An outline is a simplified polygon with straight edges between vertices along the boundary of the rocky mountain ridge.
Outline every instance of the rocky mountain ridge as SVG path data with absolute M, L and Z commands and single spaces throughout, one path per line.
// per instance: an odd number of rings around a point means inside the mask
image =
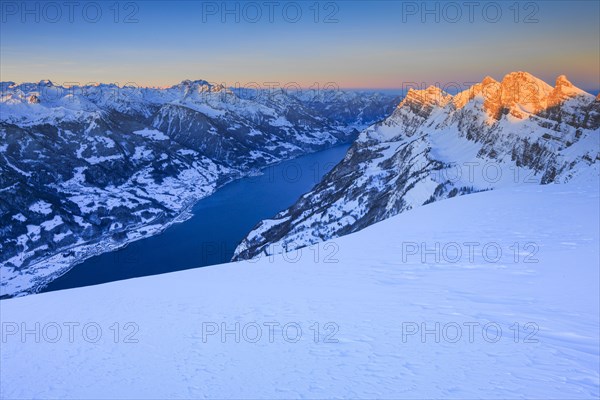
M 563 75 L 559 76 L 554 87 L 525 72 L 515 72 L 507 75 L 499 82 L 490 77 L 454 96 L 432 86 L 424 90 L 411 90 L 390 117 L 364 130 L 340 163 L 310 192 L 302 196 L 297 203 L 272 218 L 259 223 L 237 248 L 234 260 L 288 251 L 351 233 L 401 212 L 439 200 L 462 194 L 521 184 L 542 184 L 566 182 L 575 179 L 598 179 L 600 160 L 600 99 L 577 88 Z

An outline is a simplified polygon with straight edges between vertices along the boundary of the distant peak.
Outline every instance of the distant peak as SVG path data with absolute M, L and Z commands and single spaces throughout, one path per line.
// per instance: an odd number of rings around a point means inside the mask
M 49 80 L 41 80 L 38 85 L 41 86 L 49 87 L 53 86 L 53 83 Z
M 185 79 L 181 83 L 171 87 L 171 88 L 182 92 L 184 99 L 196 99 L 195 101 L 199 101 L 196 98 L 198 96 L 217 94 L 224 94 L 228 95 L 233 93 L 222 84 L 218 83 L 212 83 L 202 79 L 198 80 Z
M 195 80 L 185 79 L 178 84 L 173 87 L 184 87 L 201 86 L 205 86 L 212 87 L 213 85 L 209 82 L 205 80 L 199 79 L 201 80 Z

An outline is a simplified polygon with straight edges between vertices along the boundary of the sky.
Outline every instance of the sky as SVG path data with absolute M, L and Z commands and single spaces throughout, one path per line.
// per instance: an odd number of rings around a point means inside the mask
M 565 74 L 576 85 L 588 90 L 598 90 L 600 83 L 600 1 L 474 1 L 436 2 L 388 1 L 259 1 L 251 2 L 191 1 L 173 2 L 151 1 L 85 1 L 27 2 L 2 0 L 0 26 L 0 81 L 31 82 L 47 79 L 59 84 L 100 82 L 146 86 L 170 86 L 187 79 L 202 79 L 231 86 L 239 85 L 321 87 L 390 89 L 415 85 L 447 85 L 454 82 L 466 87 L 488 75 L 498 79 L 512 71 L 525 70 L 552 84 L 558 75 Z

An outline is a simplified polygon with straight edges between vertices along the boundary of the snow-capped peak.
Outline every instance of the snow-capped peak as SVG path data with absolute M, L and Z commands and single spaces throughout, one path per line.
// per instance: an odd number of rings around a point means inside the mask
M 495 96 L 500 86 L 500 83 L 490 76 L 486 76 L 481 83 L 477 83 L 468 89 L 459 93 L 453 98 L 453 102 L 454 106 L 458 109 L 462 108 L 475 97 L 480 96 L 486 99 Z
M 482 80 L 481 84 L 485 86 L 486 85 L 493 84 L 497 84 L 498 82 L 493 78 L 489 76 L 487 76 Z
M 425 107 L 435 107 L 433 106 L 443 107 L 452 99 L 452 95 L 445 92 L 437 86 L 432 85 L 422 90 L 410 88 L 407 93 L 405 99 L 399 104 L 398 109 L 406 105 L 419 105 Z
M 178 102 L 191 103 L 203 103 L 212 99 L 215 100 L 220 101 L 230 97 L 235 97 L 234 93 L 222 84 L 216 83 L 211 83 L 205 80 L 188 80 L 181 81 L 181 83 L 171 87 L 169 91 L 174 93 Z
M 555 86 L 548 98 L 548 107 L 553 106 L 572 98 L 580 96 L 587 97 L 590 101 L 594 96 L 590 94 L 581 89 L 576 87 L 569 81 L 565 75 L 560 75 L 556 80 Z
M 224 85 L 216 83 L 211 83 L 205 80 L 191 80 L 187 79 L 176 85 L 171 88 L 173 89 L 177 89 L 186 91 L 186 93 L 197 92 L 201 93 L 206 92 L 219 92 L 227 89 Z
M 486 108 L 491 115 L 499 117 L 503 110 L 509 110 L 512 116 L 518 118 L 523 118 L 525 113 L 532 114 L 541 111 L 546 108 L 546 101 L 553 88 L 543 81 L 526 72 L 519 71 L 507 74 L 500 83 L 499 90 L 488 93 L 489 97 L 486 103 Z
M 400 136 L 410 137 L 414 133 L 416 128 L 436 110 L 441 110 L 451 101 L 453 97 L 436 86 L 429 86 L 428 88 L 421 90 L 411 88 L 389 118 L 382 122 L 372 126 L 362 132 L 357 140 L 359 142 L 369 142 L 373 140 L 382 142 L 392 140 Z M 397 126 L 402 126 L 406 128 L 398 131 Z
M 559 75 L 556 80 L 555 85 L 555 87 L 564 86 L 573 87 L 574 85 L 570 82 L 566 76 L 567 75 Z

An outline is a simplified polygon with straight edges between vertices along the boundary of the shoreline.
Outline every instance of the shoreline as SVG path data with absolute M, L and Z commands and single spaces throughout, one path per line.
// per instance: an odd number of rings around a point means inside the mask
M 68 272 L 73 268 L 89 259 L 102 254 L 119 250 L 136 241 L 159 235 L 173 225 L 184 222 L 193 217 L 192 209 L 197 202 L 212 195 L 225 185 L 244 176 L 225 181 L 221 186 L 216 187 L 208 194 L 189 201 L 175 217 L 162 223 L 157 221 L 160 217 L 126 231 L 128 238 L 120 242 L 116 242 L 111 238 L 104 236 L 93 242 L 75 244 L 59 250 L 54 254 L 36 261 L 25 268 L 29 270 L 48 269 L 47 265 L 58 264 L 66 264 L 62 266 L 58 266 L 56 270 L 42 277 L 29 274 L 22 274 L 18 276 L 32 275 L 28 281 L 32 283 L 29 288 L 0 294 L 0 301 L 20 297 L 37 294 L 48 284 Z M 64 257 L 63 253 L 69 251 L 76 252 L 73 256 Z
M 292 161 L 298 158 L 329 150 L 339 146 L 347 146 L 353 141 L 340 143 L 312 152 L 304 153 L 268 164 L 259 169 L 253 169 L 232 175 L 217 186 L 215 181 L 206 184 L 209 188 L 212 184 L 216 184 L 208 195 L 191 197 L 182 207 L 181 211 L 174 217 L 163 222 L 158 221 L 163 216 L 126 231 L 128 237 L 122 241 L 116 242 L 108 236 L 100 237 L 96 241 L 71 245 L 58 251 L 54 254 L 39 260 L 26 267 L 26 271 L 30 271 L 34 273 L 26 273 L 17 275 L 11 279 L 1 279 L 2 282 L 16 281 L 9 286 L 13 289 L 5 292 L 5 285 L 1 286 L 0 301 L 18 297 L 39 294 L 51 282 L 65 274 L 75 267 L 89 259 L 102 254 L 119 250 L 137 241 L 162 234 L 166 230 L 173 225 L 185 222 L 194 216 L 192 209 L 198 202 L 211 196 L 227 185 L 240 179 L 260 176 L 264 175 L 266 170 L 285 162 Z M 42 276 L 35 276 L 36 270 L 52 270 Z M 74 255 L 65 257 L 62 253 L 73 251 Z

